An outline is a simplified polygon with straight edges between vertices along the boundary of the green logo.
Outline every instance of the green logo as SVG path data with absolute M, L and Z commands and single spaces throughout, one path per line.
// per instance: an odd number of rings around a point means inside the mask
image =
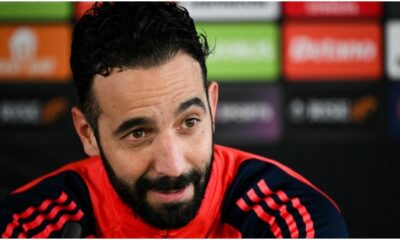
M 72 15 L 72 3 L 68 2 L 0 2 L 0 20 L 14 20 L 18 21 L 37 20 L 67 20 L 71 19 Z
M 209 80 L 226 81 L 275 81 L 279 76 L 280 67 L 279 50 L 279 34 L 278 25 L 271 23 L 201 23 L 196 25 L 197 31 L 206 34 L 208 42 L 211 48 L 215 47 L 214 52 L 207 60 L 208 74 Z

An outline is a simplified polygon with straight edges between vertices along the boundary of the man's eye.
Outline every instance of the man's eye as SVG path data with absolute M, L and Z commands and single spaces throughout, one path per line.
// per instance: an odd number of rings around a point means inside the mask
M 194 127 L 198 122 L 199 120 L 194 118 L 190 118 L 190 119 L 185 120 L 184 125 L 185 123 L 185 127 L 190 128 Z
M 137 129 L 139 130 L 135 130 L 131 132 L 131 136 L 136 139 L 138 139 L 143 138 L 146 134 L 145 130 L 143 129 Z

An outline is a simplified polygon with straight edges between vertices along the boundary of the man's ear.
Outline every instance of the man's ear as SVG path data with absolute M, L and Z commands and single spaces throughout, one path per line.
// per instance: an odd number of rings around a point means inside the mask
M 218 100 L 218 95 L 219 93 L 218 86 L 217 82 L 213 81 L 208 84 L 208 93 L 210 109 L 212 117 L 213 126 L 213 130 L 215 130 L 215 124 L 217 108 Z
M 84 148 L 85 153 L 89 156 L 98 156 L 100 151 L 98 145 L 97 140 L 94 134 L 93 130 L 87 121 L 84 115 L 80 110 L 80 109 L 74 106 L 71 110 L 73 120 L 75 129 L 81 141 Z

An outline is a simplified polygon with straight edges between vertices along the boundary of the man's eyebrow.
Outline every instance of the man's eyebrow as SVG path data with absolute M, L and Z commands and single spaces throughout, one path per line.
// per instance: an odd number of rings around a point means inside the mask
M 181 113 L 192 106 L 197 106 L 201 108 L 204 112 L 206 112 L 206 108 L 205 105 L 201 99 L 197 97 L 192 98 L 180 104 L 176 112 L 176 116 L 177 115 Z
M 146 125 L 153 123 L 153 120 L 150 119 L 146 117 L 135 117 L 137 118 L 132 118 L 127 120 L 120 124 L 118 128 L 113 132 L 113 135 L 117 136 L 125 132 L 126 131 L 131 129 L 135 127 L 135 126 Z
M 155 122 L 149 118 L 145 117 L 135 117 L 137 118 L 132 118 L 125 121 L 121 123 L 115 131 L 113 131 L 113 135 L 117 136 L 137 126 L 144 125 L 149 125 Z M 203 102 L 200 98 L 196 97 L 193 98 L 188 100 L 180 104 L 176 112 L 176 116 L 192 106 L 198 106 L 204 111 L 206 111 L 206 108 Z

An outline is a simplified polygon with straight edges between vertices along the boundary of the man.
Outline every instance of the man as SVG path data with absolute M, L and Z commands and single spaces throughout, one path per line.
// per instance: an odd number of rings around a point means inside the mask
M 346 227 L 337 207 L 329 198 L 298 174 L 274 161 L 252 154 L 213 144 L 213 135 L 218 96 L 218 85 L 214 82 L 207 83 L 205 58 L 209 53 L 206 38 L 195 31 L 194 25 L 186 10 L 173 3 L 109 3 L 97 4 L 79 21 L 74 30 L 71 54 L 71 65 L 82 107 L 72 109 L 74 125 L 89 159 L 70 164 L 15 191 L 1 203 L 0 230 L 3 237 L 92 237 L 111 238 L 115 237 L 176 238 L 297 237 L 346 237 Z

